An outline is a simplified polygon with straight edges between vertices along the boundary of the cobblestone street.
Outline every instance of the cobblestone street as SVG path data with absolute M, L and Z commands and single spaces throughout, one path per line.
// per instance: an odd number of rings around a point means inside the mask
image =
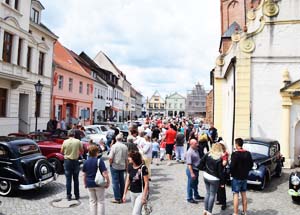
M 57 181 L 47 185 L 39 190 L 23 191 L 17 191 L 13 197 L 0 197 L 0 215 L 37 215 L 84 214 L 89 211 L 88 198 L 88 194 L 82 185 L 82 175 L 80 175 L 80 184 L 81 194 L 80 205 L 67 208 L 58 208 L 53 206 L 52 201 L 65 198 L 65 180 L 64 175 L 60 175 Z M 203 201 L 196 205 L 186 203 L 186 180 L 185 171 L 186 165 L 182 164 L 178 164 L 174 162 L 170 167 L 164 163 L 158 166 L 152 165 L 153 171 L 152 182 L 150 183 L 151 195 L 151 200 L 154 215 L 185 214 L 201 214 L 203 209 Z M 294 215 L 299 214 L 299 205 L 294 204 L 287 193 L 288 187 L 288 178 L 290 170 L 285 170 L 281 178 L 273 178 L 270 185 L 263 192 L 251 189 L 248 193 L 248 200 L 249 215 Z M 110 202 L 113 198 L 112 186 L 106 193 L 106 214 L 111 215 L 126 214 L 131 214 L 131 206 L 128 194 L 128 202 L 125 204 L 114 204 Z M 216 205 L 214 208 L 214 214 L 231 214 L 233 210 L 232 201 L 231 189 L 227 186 L 227 198 L 228 206 L 225 211 L 221 211 L 220 206 Z M 199 182 L 200 195 L 204 195 L 204 186 L 202 176 L 200 173 Z M 78 203 L 75 200 L 70 203 Z

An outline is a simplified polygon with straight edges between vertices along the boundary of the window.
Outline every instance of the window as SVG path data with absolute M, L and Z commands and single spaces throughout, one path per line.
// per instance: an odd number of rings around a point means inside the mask
M 183 106 L 183 105 L 181 102 L 180 107 L 181 110 Z
M 39 64 L 38 73 L 39 75 L 43 75 L 44 65 L 44 58 L 45 54 L 42 52 L 40 52 L 39 55 Z
M 174 108 L 177 108 L 177 103 L 175 103 L 174 106 Z
M 14 7 L 17 11 L 19 6 L 19 1 L 17 0 L 15 0 L 15 4 Z
M 169 103 L 169 108 L 171 108 L 171 103 Z
M 87 95 L 89 95 L 90 91 L 90 84 L 87 84 Z
M 71 78 L 69 78 L 69 92 L 72 92 L 73 88 L 73 79 Z
M 7 95 L 7 89 L 1 88 L 0 89 L 0 117 L 6 117 L 6 111 Z
M 59 75 L 58 80 L 58 87 L 59 89 L 63 89 L 63 76 L 61 75 Z
M 41 106 L 41 94 L 37 94 L 36 97 L 36 117 L 40 117 L 40 116 L 41 110 L 40 112 Z
M 30 66 L 31 68 L 31 60 L 32 48 L 30 47 L 28 47 L 27 58 L 27 71 L 30 71 L 31 70 Z
M 8 4 L 10 3 L 10 0 L 5 0 L 5 3 Z
M 5 32 L 4 34 L 3 51 L 3 61 L 10 63 L 11 63 L 12 46 L 12 41 L 13 35 L 9 33 Z
M 82 93 L 83 91 L 83 84 L 80 80 L 79 85 L 79 93 Z
M 3 146 L 0 146 L 0 158 L 5 159 L 3 158 L 8 158 L 8 150 L 5 150 L 7 149 Z
M 22 44 L 23 40 L 21 39 L 19 39 L 18 49 L 18 53 L 17 64 L 18 65 L 20 66 L 21 54 Z
M 32 8 L 31 13 L 31 20 L 36 23 L 38 24 L 39 22 L 39 11 L 35 10 L 37 9 Z
M 57 107 L 57 111 L 56 116 L 57 120 L 60 121 L 62 117 L 61 118 L 62 114 L 62 105 L 58 105 Z

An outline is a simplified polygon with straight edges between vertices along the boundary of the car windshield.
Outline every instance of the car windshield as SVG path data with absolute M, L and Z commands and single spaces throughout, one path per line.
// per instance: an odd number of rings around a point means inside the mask
M 98 133 L 97 130 L 96 130 L 92 128 L 86 128 L 85 130 L 86 134 L 89 134 L 87 135 L 92 134 L 97 134 Z
M 116 126 L 121 130 L 126 130 L 124 131 L 128 130 L 128 126 L 125 124 L 120 124 Z
M 103 132 L 108 131 L 108 129 L 104 126 L 100 126 L 100 127 Z
M 248 151 L 252 154 L 259 154 L 264 156 L 268 156 L 269 151 L 269 147 L 267 145 L 259 144 L 261 143 L 250 142 L 252 143 L 247 142 L 243 144 L 243 148 Z

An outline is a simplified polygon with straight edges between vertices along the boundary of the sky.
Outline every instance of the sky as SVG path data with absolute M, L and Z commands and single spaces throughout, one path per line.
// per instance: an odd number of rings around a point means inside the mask
M 99 51 L 103 51 L 115 64 L 119 69 L 123 71 L 131 84 L 146 97 L 150 97 L 156 89 L 163 96 L 176 92 L 186 96 L 187 91 L 192 89 L 196 83 L 203 84 L 206 90 L 212 89 L 209 83 L 210 72 L 214 67 L 218 52 L 220 37 L 220 11 L 219 0 L 212 0 L 206 1 L 198 0 L 73 0 L 40 0 L 45 9 L 42 14 L 42 22 L 56 34 L 63 45 L 79 54 L 83 50 L 93 59 Z

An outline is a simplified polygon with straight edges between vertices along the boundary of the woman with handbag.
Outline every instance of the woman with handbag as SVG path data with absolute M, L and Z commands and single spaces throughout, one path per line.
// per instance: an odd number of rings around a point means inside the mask
M 133 215 L 141 215 L 142 211 L 142 207 L 147 203 L 148 192 L 149 188 L 148 171 L 147 166 L 143 165 L 142 158 L 141 154 L 138 152 L 131 152 L 129 155 L 129 159 L 130 161 L 128 165 L 128 173 L 126 179 L 125 187 L 124 191 L 123 200 L 124 204 L 126 201 L 126 195 L 129 187 L 130 185 L 130 195 L 133 209 L 132 214 Z
M 211 215 L 212 213 L 215 197 L 217 193 L 219 186 L 224 187 L 225 183 L 222 164 L 222 159 L 221 159 L 223 152 L 221 144 L 217 143 L 212 145 L 211 151 L 204 156 L 201 160 L 199 166 L 199 170 L 204 170 L 203 174 L 206 190 L 206 194 L 204 202 L 204 211 L 203 215 Z
M 105 164 L 101 158 L 97 158 L 99 151 L 98 145 L 91 145 L 88 149 L 89 153 L 89 157 L 87 161 L 84 162 L 83 167 L 83 178 L 85 187 L 88 188 L 89 199 L 90 205 L 90 215 L 105 215 L 105 188 L 109 187 L 110 182 L 107 170 Z

